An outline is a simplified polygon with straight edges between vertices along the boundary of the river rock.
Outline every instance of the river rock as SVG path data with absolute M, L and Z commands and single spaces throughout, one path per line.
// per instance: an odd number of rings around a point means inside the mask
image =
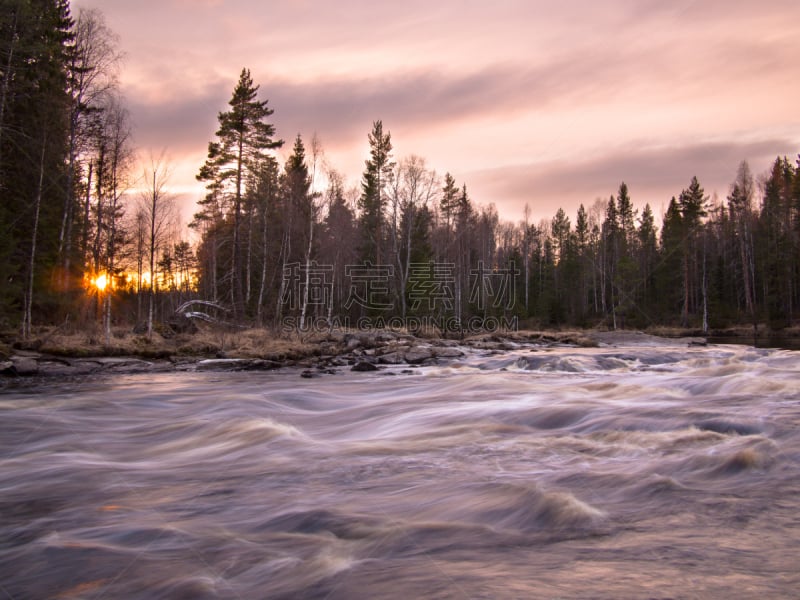
M 394 353 L 404 353 L 412 347 L 408 344 L 392 342 L 376 349 L 376 355 L 382 355 Z
M 435 349 L 435 356 L 441 358 L 456 358 L 464 356 L 464 352 L 454 347 L 441 347 Z
M 5 376 L 16 376 L 17 372 L 14 366 L 14 363 L 10 361 L 2 361 L 0 364 L 0 375 Z
M 130 357 L 100 357 L 93 360 L 93 362 L 99 365 L 104 369 L 119 371 L 136 370 L 149 370 L 153 363 L 139 359 Z
M 267 370 L 276 369 L 283 365 L 279 362 L 261 359 L 224 358 L 226 359 L 208 359 L 199 361 L 196 366 L 197 370 L 204 371 L 212 371 L 216 370 L 223 371 Z
M 428 347 L 414 347 L 405 352 L 405 361 L 409 364 L 418 364 L 423 362 L 426 360 L 433 358 L 433 350 Z
M 386 343 L 394 341 L 398 339 L 398 335 L 391 331 L 379 331 L 373 335 L 375 341 L 381 343 Z
M 243 361 L 236 359 L 224 359 L 217 358 L 213 359 L 206 359 L 198 361 L 195 368 L 200 371 L 205 371 L 222 370 L 226 371 L 243 370 Z
M 77 375 L 87 375 L 95 372 L 100 369 L 99 363 L 89 360 L 74 360 L 76 361 L 48 359 L 39 361 L 39 375 L 50 377 L 65 377 Z
M 400 364 L 404 362 L 404 358 L 402 354 L 396 351 L 383 354 L 379 357 L 379 361 L 383 364 L 389 364 L 393 365 Z
M 377 371 L 378 367 L 372 363 L 364 361 L 355 363 L 351 369 L 352 371 L 361 372 L 366 372 Z
M 271 370 L 278 369 L 285 365 L 280 362 L 271 360 L 263 359 L 253 359 L 249 361 L 249 364 L 246 370 Z
M 329 341 L 323 341 L 319 343 L 319 349 L 322 354 L 327 355 L 335 355 L 337 352 L 338 343 L 337 345 L 335 342 Z
M 14 356 L 10 358 L 17 375 L 24 376 L 29 376 L 39 374 L 39 361 L 32 357 L 22 356 Z

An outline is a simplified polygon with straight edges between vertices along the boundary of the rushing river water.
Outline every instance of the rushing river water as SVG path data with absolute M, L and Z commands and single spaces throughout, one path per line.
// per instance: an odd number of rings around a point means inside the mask
M 476 351 L 449 365 L 366 373 L 346 372 L 308 380 L 292 369 L 266 373 L 165 373 L 8 387 L 0 395 L 0 599 L 142 598 L 341 599 L 366 598 L 789 598 L 800 591 L 800 353 L 718 345 L 701 348 L 663 347 L 520 349 L 499 354 Z

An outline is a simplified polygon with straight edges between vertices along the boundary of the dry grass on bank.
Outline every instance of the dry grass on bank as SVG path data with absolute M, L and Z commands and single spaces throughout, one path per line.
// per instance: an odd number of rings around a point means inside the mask
M 740 325 L 717 329 L 711 329 L 705 335 L 700 328 L 686 328 L 663 326 L 648 327 L 644 332 L 651 335 L 670 338 L 694 336 L 726 337 L 748 339 L 755 335 L 759 338 L 793 339 L 800 338 L 800 325 L 795 325 L 778 330 L 772 330 L 765 324 L 758 324 L 754 329 L 753 325 Z
M 66 357 L 133 356 L 150 359 L 164 359 L 172 357 L 208 357 L 257 358 L 276 361 L 297 360 L 317 355 L 336 354 L 344 349 L 342 335 L 279 333 L 264 328 L 236 329 L 200 323 L 196 333 L 175 333 L 167 328 L 158 327 L 151 337 L 132 332 L 130 328 L 116 328 L 109 341 L 97 325 L 84 329 L 60 327 L 42 327 L 36 329 L 30 340 L 20 340 L 16 332 L 0 333 L 0 360 L 6 359 L 19 349 Z M 460 340 L 467 343 L 482 342 L 561 343 L 587 347 L 598 346 L 595 335 L 601 330 L 579 330 L 526 329 L 525 330 L 479 334 Z M 700 330 L 661 326 L 648 328 L 644 333 L 664 338 L 704 337 Z M 762 325 L 756 330 L 759 338 L 776 337 L 786 339 L 800 339 L 800 324 L 774 333 Z M 753 327 L 740 326 L 709 332 L 714 337 L 726 337 L 753 338 Z M 439 339 L 434 335 L 417 335 L 421 342 Z M 366 332 L 352 332 L 360 336 Z
M 597 346 L 597 342 L 592 338 L 589 331 L 583 330 L 556 330 L 534 329 L 525 329 L 521 330 L 505 332 L 481 334 L 467 338 L 467 341 L 473 340 L 478 341 L 508 341 L 520 343 L 554 343 L 573 344 L 582 347 L 593 347 Z
M 308 340 L 295 336 L 279 336 L 266 329 L 231 330 L 203 325 L 195 334 L 176 334 L 170 331 L 154 331 L 151 337 L 133 332 L 128 328 L 116 328 L 108 341 L 100 330 L 92 327 L 85 331 L 68 331 L 58 328 L 38 328 L 30 340 L 17 340 L 14 334 L 5 334 L 6 344 L 0 343 L 0 357 L 10 355 L 16 349 L 67 357 L 118 356 L 136 356 L 153 359 L 166 358 L 175 356 L 200 357 L 213 357 L 218 356 L 267 359 L 274 360 L 296 359 L 319 353 L 318 340 Z

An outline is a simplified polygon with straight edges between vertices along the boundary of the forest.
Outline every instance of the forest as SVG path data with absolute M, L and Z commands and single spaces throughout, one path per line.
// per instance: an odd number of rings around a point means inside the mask
M 280 330 L 359 321 L 404 323 L 413 318 L 462 324 L 491 318 L 530 327 L 644 328 L 661 325 L 704 329 L 763 322 L 775 331 L 793 325 L 800 303 L 800 160 L 778 156 L 768 172 L 754 175 L 745 161 L 730 167 L 735 176 L 725 198 L 710 198 L 697 178 L 687 173 L 685 189 L 675 191 L 664 214 L 656 216 L 648 203 L 637 209 L 624 182 L 604 199 L 581 205 L 574 216 L 560 209 L 549 219 L 531 223 L 529 207 L 518 222 L 502 221 L 490 199 L 472 199 L 466 183 L 438 173 L 420 156 L 395 157 L 389 127 L 378 118 L 364 126 L 370 149 L 357 186 L 325 161 L 321 140 L 294 137 L 288 159 L 280 165 L 278 150 L 288 143 L 278 137 L 274 110 L 246 67 L 238 75 L 196 178 L 207 186 L 191 224 L 181 223 L 169 187 L 167 160 L 156 156 L 141 162 L 131 140 L 133 127 L 119 83 L 121 49 L 99 10 L 84 10 L 73 16 L 68 0 L 0 0 L 0 328 L 30 337 L 38 326 L 96 327 L 109 338 L 116 327 L 152 333 L 171 321 L 178 310 L 184 317 Z

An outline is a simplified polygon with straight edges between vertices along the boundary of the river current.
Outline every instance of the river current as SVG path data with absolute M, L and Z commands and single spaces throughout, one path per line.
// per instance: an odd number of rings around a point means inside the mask
M 800 589 L 800 353 L 739 346 L 690 347 L 666 344 L 599 348 L 519 348 L 502 352 L 468 350 L 467 356 L 448 364 L 410 369 L 403 365 L 372 373 L 341 372 L 307 380 L 294 368 L 262 373 L 163 373 L 29 384 L 0 390 L 0 599 L 197 598 L 269 599 L 438 598 L 789 598 Z

